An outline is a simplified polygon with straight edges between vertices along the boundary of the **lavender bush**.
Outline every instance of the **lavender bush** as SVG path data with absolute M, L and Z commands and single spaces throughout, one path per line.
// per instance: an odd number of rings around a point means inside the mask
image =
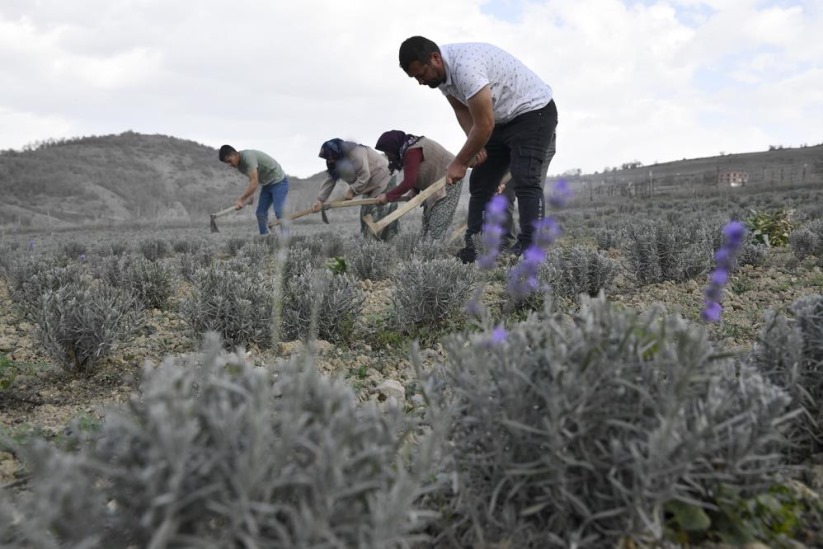
M 0 537 L 8 546 L 53 549 L 60 547 L 241 547 L 298 548 L 353 547 L 384 549 L 409 547 L 426 539 L 422 532 L 429 514 L 417 506 L 429 471 L 434 445 L 408 458 L 406 440 L 414 426 L 396 407 L 381 411 L 370 405 L 360 406 L 348 385 L 319 375 L 309 357 L 298 357 L 275 368 L 276 383 L 271 383 L 272 371 L 255 367 L 240 356 L 219 354 L 219 339 L 212 338 L 202 355 L 168 359 L 158 368 L 146 367 L 139 393 L 126 406 L 110 411 L 99 434 L 78 439 L 80 451 L 73 455 L 42 444 L 25 452 L 33 472 L 29 494 L 2 494 L 0 509 Z
M 454 479 L 454 485 L 429 500 L 444 519 L 437 525 L 439 547 L 466 547 L 495 544 L 514 547 L 612 547 L 627 536 L 649 544 L 662 541 L 664 531 L 663 505 L 671 501 L 696 502 L 709 499 L 720 483 L 752 489 L 781 466 L 773 447 L 787 417 L 788 396 L 746 364 L 718 355 L 703 328 L 653 310 L 643 316 L 613 307 L 603 299 L 584 298 L 579 313 L 570 319 L 564 316 L 534 317 L 514 326 L 449 338 L 445 344 L 448 361 L 435 371 L 443 393 L 438 405 L 451 411 L 453 419 L 444 473 Z
M 197 340 L 206 332 L 216 332 L 222 337 L 225 345 L 230 348 L 240 346 L 247 347 L 254 344 L 264 349 L 273 345 L 271 328 L 273 320 L 274 290 L 274 281 L 261 270 L 244 269 L 242 260 L 216 264 L 196 271 L 190 295 L 180 302 L 180 313 L 186 323 L 190 338 Z
M 129 340 L 145 322 L 143 311 L 131 295 L 118 289 L 100 283 L 72 282 L 56 290 L 47 292 L 40 298 L 36 316 L 37 337 L 44 350 L 66 370 L 73 373 L 91 373 L 103 358 L 107 357 L 119 345 Z

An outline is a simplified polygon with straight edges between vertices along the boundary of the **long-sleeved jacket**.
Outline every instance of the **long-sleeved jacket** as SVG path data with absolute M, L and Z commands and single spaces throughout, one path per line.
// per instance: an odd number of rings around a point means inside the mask
M 370 147 L 358 146 L 347 155 L 351 168 L 350 170 L 340 170 L 340 178 L 349 185 L 354 195 L 365 195 L 369 197 L 376 197 L 386 189 L 391 177 L 387 159 L 381 154 Z M 322 184 L 316 199 L 325 202 L 329 198 L 335 186 L 337 180 L 329 176 Z

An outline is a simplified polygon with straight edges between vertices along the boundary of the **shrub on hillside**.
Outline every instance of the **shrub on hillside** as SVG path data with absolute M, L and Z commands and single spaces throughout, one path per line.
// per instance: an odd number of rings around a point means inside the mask
M 310 357 L 299 357 L 279 367 L 273 384 L 269 370 L 253 366 L 238 355 L 222 356 L 216 340 L 210 340 L 203 355 L 166 359 L 160 368 L 146 366 L 139 391 L 126 405 L 109 413 L 98 434 L 74 438 L 79 450 L 75 455 L 42 443 L 27 452 L 33 472 L 28 496 L 5 493 L 0 500 L 0 539 L 10 547 L 247 547 L 290 548 L 359 547 L 369 549 L 400 549 L 425 540 L 421 533 L 428 514 L 417 506 L 430 466 L 431 452 L 418 452 L 413 459 L 406 456 L 407 438 L 413 425 L 398 408 L 380 411 L 370 404 L 361 406 L 347 383 L 318 374 Z
M 752 488 L 778 469 L 780 461 L 773 448 L 786 418 L 787 395 L 750 367 L 718 355 L 703 328 L 653 310 L 642 317 L 598 299 L 584 298 L 575 317 L 536 315 L 508 329 L 450 337 L 444 344 L 449 361 L 437 369 L 435 386 L 443 388 L 437 405 L 452 412 L 444 474 L 454 479 L 453 486 L 430 497 L 431 506 L 444 517 L 436 527 L 442 546 L 572 547 L 613 547 L 626 536 L 654 544 L 664 538 L 665 508 L 678 502 L 710 501 L 720 484 Z

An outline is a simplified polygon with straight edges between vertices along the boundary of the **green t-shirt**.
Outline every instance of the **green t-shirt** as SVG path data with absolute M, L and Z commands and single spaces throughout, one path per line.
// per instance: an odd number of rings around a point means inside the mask
M 267 154 L 257 150 L 239 150 L 240 161 L 237 169 L 247 177 L 251 171 L 257 170 L 258 176 L 258 183 L 262 186 L 282 181 L 285 177 L 285 173 L 279 163 Z

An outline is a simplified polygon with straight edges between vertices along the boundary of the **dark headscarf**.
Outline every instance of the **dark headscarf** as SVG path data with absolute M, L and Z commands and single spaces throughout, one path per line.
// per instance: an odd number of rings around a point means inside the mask
M 389 167 L 392 172 L 397 171 L 403 168 L 403 160 L 409 147 L 418 142 L 424 136 L 418 136 L 407 134 L 399 130 L 392 130 L 383 133 L 378 140 L 375 146 L 375 149 L 385 153 L 391 157 Z
M 355 143 L 344 141 L 339 138 L 334 138 L 323 143 L 318 156 L 326 160 L 327 171 L 332 178 L 340 179 L 340 168 L 337 164 L 346 157 L 349 152 L 359 145 Z

